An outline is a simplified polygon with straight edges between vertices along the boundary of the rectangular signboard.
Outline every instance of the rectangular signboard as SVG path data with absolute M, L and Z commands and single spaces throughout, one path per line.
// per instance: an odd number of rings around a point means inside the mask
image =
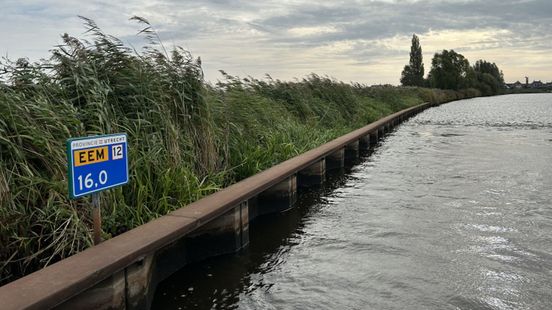
M 67 144 L 68 169 L 69 185 L 69 193 L 71 198 L 76 198 L 128 183 L 129 178 L 128 171 L 127 142 L 127 134 L 112 134 L 99 136 L 68 139 Z

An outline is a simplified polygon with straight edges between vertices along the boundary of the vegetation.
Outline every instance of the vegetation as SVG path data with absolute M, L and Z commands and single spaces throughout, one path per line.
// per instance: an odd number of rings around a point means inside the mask
M 491 63 L 483 60 L 479 60 L 473 67 L 474 73 L 475 71 L 476 86 L 482 93 L 484 95 L 491 95 L 499 93 L 503 87 L 505 83 L 504 82 L 503 73 L 499 69 L 495 63 Z
M 301 80 L 289 82 L 267 78 L 263 80 L 250 78 L 242 79 L 223 73 L 224 80 L 214 85 L 204 82 L 200 59 L 179 48 L 167 52 L 146 20 L 134 17 L 144 28 L 139 32 L 150 42 L 139 52 L 126 46 L 118 39 L 103 33 L 92 20 L 84 19 L 90 38 L 86 40 L 64 35 L 64 44 L 53 50 L 50 61 L 35 63 L 5 60 L 1 63 L 0 112 L 0 285 L 92 246 L 88 198 L 69 200 L 67 191 L 65 141 L 71 137 L 122 132 L 128 133 L 131 180 L 128 185 L 101 193 L 104 238 L 109 238 L 172 211 L 228 185 L 398 110 L 427 101 L 440 102 L 462 98 L 475 93 L 380 86 L 351 85 L 313 74 Z
M 432 60 L 432 67 L 428 75 L 429 84 L 433 87 L 443 89 L 451 89 L 456 90 L 469 88 L 471 86 L 473 79 L 473 71 L 472 71 L 468 61 L 463 55 L 457 53 L 453 50 L 443 50 L 442 53 L 436 53 Z
M 409 65 L 405 66 L 401 74 L 401 84 L 405 86 L 416 86 L 421 87 L 425 85 L 424 76 L 424 68 L 422 50 L 419 42 L 419 38 L 413 33 Z
M 444 89 L 453 89 L 455 90 L 473 88 L 479 90 L 482 95 L 495 95 L 504 91 L 504 82 L 503 75 L 496 64 L 488 62 L 484 60 L 478 60 L 474 66 L 470 66 L 469 62 L 463 55 L 459 54 L 452 50 L 443 50 L 443 53 L 436 53 L 432 61 L 432 67 L 428 76 L 429 84 L 433 87 Z
M 491 63 L 484 60 L 478 60 L 473 67 L 463 55 L 458 53 L 453 50 L 444 50 L 440 53 L 437 53 L 433 56 L 431 69 L 426 80 L 424 80 L 424 69 L 422 57 L 422 51 L 418 37 L 414 34 L 412 40 L 409 65 L 406 65 L 401 75 L 401 82 L 403 86 L 428 86 L 433 88 L 457 90 L 462 90 L 475 89 L 483 95 L 495 95 L 504 91 L 504 81 L 502 72 L 495 63 Z

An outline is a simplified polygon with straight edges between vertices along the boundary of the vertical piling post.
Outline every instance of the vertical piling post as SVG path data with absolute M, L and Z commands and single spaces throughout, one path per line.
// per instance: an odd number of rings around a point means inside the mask
M 280 182 L 258 195 L 257 204 L 256 216 L 260 216 L 266 214 L 275 213 L 285 211 L 293 207 L 297 199 L 297 177 L 294 173 L 286 179 Z
M 342 169 L 344 166 L 344 152 L 345 150 L 346 149 L 342 148 L 326 156 L 326 167 L 327 171 L 339 169 Z
M 326 168 L 326 160 L 325 161 L 324 157 L 310 166 L 298 172 L 297 178 L 297 182 L 299 187 L 309 187 L 321 185 L 325 182 Z
M 385 127 L 383 124 L 382 126 L 378 128 L 378 136 L 381 138 L 383 138 L 385 134 Z
M 359 157 L 359 140 L 357 140 L 345 146 L 345 153 L 344 151 L 345 159 L 345 163 L 349 164 L 353 164 Z
M 362 136 L 359 140 L 359 150 L 364 151 L 366 151 L 370 149 L 371 142 L 370 139 L 370 134 L 366 134 L 368 135 Z
M 243 248 L 249 245 L 249 209 L 248 202 L 246 201 L 240 204 L 241 220 L 241 247 Z
M 244 213 L 244 209 L 248 207 L 248 202 L 244 201 L 234 207 L 215 219 L 205 224 L 201 227 L 186 236 L 187 240 L 186 248 L 188 249 L 187 261 L 192 262 L 200 261 L 206 258 L 224 254 L 233 253 L 239 251 L 242 247 L 243 240 L 248 241 L 248 224 L 246 233 L 243 231 Z
M 377 144 L 379 136 L 378 131 L 379 130 L 374 130 L 376 131 L 371 132 L 369 136 L 370 136 L 370 144 L 373 145 Z

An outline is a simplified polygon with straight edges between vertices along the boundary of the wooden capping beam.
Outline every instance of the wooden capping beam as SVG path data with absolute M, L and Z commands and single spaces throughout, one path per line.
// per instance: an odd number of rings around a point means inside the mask
M 160 249 L 184 237 L 193 231 L 275 185 L 301 170 L 367 135 L 375 132 L 399 116 L 421 111 L 435 104 L 425 103 L 392 114 L 370 124 L 346 134 L 318 147 L 281 163 L 186 206 L 99 244 L 17 280 L 0 287 L 0 299 L 3 309 L 46 309 L 55 307 L 97 284 L 122 271 L 129 266 Z

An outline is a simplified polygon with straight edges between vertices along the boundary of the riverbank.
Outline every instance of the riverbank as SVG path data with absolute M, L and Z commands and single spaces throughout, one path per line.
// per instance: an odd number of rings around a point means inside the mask
M 314 193 L 300 196 L 295 208 L 284 214 L 264 219 L 249 226 L 250 242 L 247 251 L 186 266 L 157 287 L 152 309 L 423 309 L 552 309 L 552 283 L 548 272 L 552 267 L 550 234 L 552 171 L 551 164 L 552 94 L 526 94 L 482 98 L 453 102 L 423 112 L 405 122 L 388 136 L 380 147 L 366 160 Z
M 69 200 L 67 193 L 65 142 L 67 138 L 125 131 L 128 135 L 131 179 L 128 185 L 101 194 L 104 238 L 110 238 L 199 199 L 222 188 L 396 111 L 425 102 L 442 102 L 476 96 L 477 90 L 457 92 L 432 89 L 353 85 L 314 75 L 292 82 L 273 80 L 241 79 L 224 74 L 224 80 L 214 85 L 203 82 L 201 62 L 185 51 L 177 50 L 169 54 L 152 49 L 138 55 L 115 39 L 96 32 L 92 44 L 69 37 L 64 37 L 66 45 L 54 50 L 50 66 L 20 62 L 6 65 L 7 81 L 0 85 L 0 263 L 0 284 L 6 283 L 80 251 L 92 245 L 88 199 Z

